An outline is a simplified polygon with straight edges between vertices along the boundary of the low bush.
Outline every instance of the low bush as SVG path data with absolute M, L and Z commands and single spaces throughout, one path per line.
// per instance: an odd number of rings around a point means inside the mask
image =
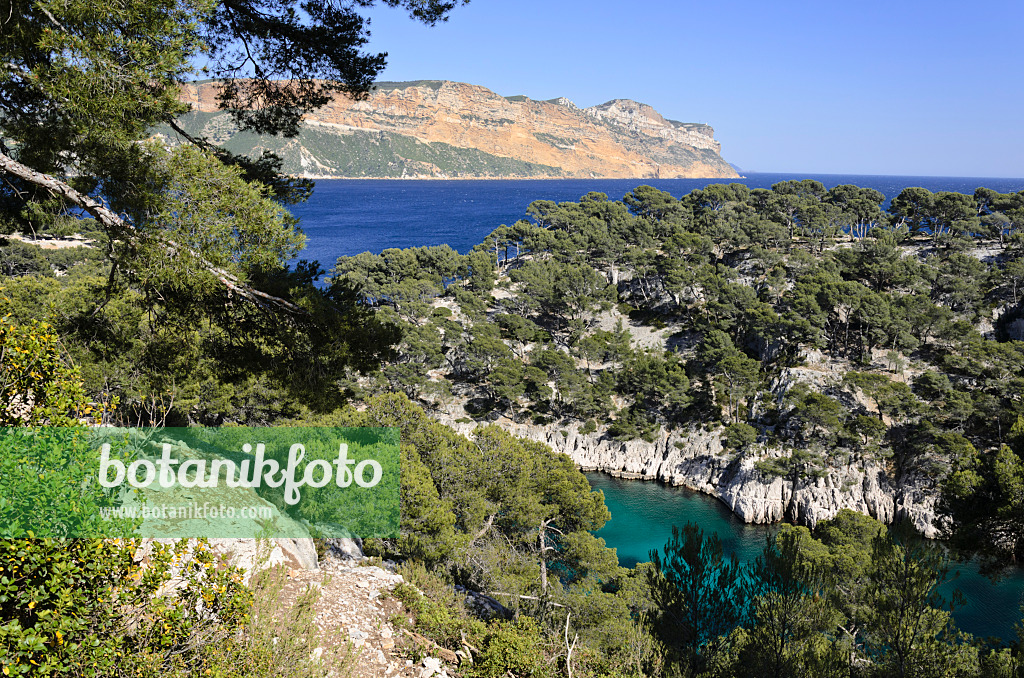
M 240 569 L 226 567 L 204 540 L 153 545 L 145 563 L 136 559 L 138 540 L 30 539 L 0 540 L 0 670 L 3 676 L 146 678 L 263 678 L 273 676 L 311 678 L 324 675 L 323 661 L 311 652 L 319 645 L 313 624 L 314 593 L 308 591 L 286 610 L 279 603 L 286 575 L 276 569 L 259 575 L 251 588 L 245 585 Z M 341 654 L 334 667 L 348 660 Z

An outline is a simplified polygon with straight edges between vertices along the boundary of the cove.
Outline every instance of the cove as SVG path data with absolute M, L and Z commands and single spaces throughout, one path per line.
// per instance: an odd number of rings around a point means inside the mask
M 769 526 L 748 525 L 741 521 L 718 499 L 693 491 L 656 482 L 619 479 L 603 473 L 585 473 L 592 488 L 603 492 L 612 518 L 596 535 L 617 551 L 620 564 L 627 567 L 650 560 L 649 551 L 660 550 L 669 539 L 672 525 L 683 525 L 688 521 L 696 523 L 707 533 L 717 533 L 727 555 L 734 553 L 741 562 L 752 561 L 761 551 Z M 1021 618 L 1020 605 L 1024 598 L 1024 570 L 1018 569 L 996 582 L 980 574 L 974 562 L 951 566 L 960 575 L 943 589 L 943 595 L 949 598 L 953 589 L 960 589 L 967 603 L 953 612 L 958 628 L 979 638 L 996 637 L 1012 642 L 1016 636 L 1015 625 Z

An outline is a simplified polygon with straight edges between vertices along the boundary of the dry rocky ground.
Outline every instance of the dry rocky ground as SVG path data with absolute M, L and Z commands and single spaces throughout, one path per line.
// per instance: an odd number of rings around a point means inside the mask
M 380 567 L 366 565 L 366 560 L 344 559 L 330 551 L 320 562 L 319 570 L 289 569 L 289 579 L 280 599 L 282 606 L 293 605 L 301 593 L 311 587 L 319 588 L 320 594 L 315 606 L 315 622 L 322 645 L 314 653 L 322 656 L 330 675 L 342 678 L 394 678 L 399 676 L 420 678 L 445 677 L 456 674 L 458 658 L 449 650 L 431 646 L 422 636 L 395 626 L 391 621 L 401 615 L 411 618 L 402 603 L 388 595 L 403 580 L 402 576 Z

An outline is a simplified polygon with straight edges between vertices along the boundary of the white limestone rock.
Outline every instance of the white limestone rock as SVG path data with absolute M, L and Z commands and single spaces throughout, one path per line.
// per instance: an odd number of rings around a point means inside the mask
M 721 429 L 694 428 L 688 431 L 661 432 L 653 442 L 639 440 L 617 441 L 595 433 L 584 434 L 574 425 L 562 429 L 501 421 L 500 425 L 514 435 L 546 443 L 556 451 L 568 455 L 582 471 L 600 470 L 618 477 L 659 481 L 700 491 L 719 498 L 745 523 L 765 524 L 786 520 L 810 526 L 835 516 L 843 508 L 866 513 L 884 523 L 906 518 L 927 537 L 937 537 L 941 527 L 935 509 L 937 490 L 932 479 L 917 474 L 897 478 L 895 472 L 877 461 L 856 459 L 843 466 L 829 468 L 823 477 L 786 478 L 760 473 L 756 467 L 758 461 L 788 454 L 785 450 L 756 450 L 739 457 L 722 449 Z M 476 425 L 441 419 L 462 434 L 471 435 Z M 822 385 L 834 379 L 835 375 L 823 374 L 820 378 Z M 795 381 L 811 377 L 795 373 L 786 378 Z

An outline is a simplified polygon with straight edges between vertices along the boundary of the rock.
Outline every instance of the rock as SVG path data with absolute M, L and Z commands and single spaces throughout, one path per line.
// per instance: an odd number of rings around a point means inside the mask
M 465 604 L 476 614 L 485 619 L 497 616 L 508 618 L 512 617 L 511 611 L 493 598 L 481 593 L 465 589 L 461 587 L 456 587 L 457 591 L 465 594 Z
M 424 667 L 420 674 L 420 678 L 428 678 L 444 673 L 440 659 L 433 657 L 425 657 L 422 662 Z
M 1020 318 L 1008 323 L 1006 332 L 1011 340 L 1020 341 L 1024 341 L 1024 318 Z
M 466 149 L 471 149 L 475 169 L 456 170 L 459 176 L 492 178 L 525 176 L 566 178 L 705 177 L 738 177 L 737 172 L 720 157 L 720 143 L 714 139 L 714 130 L 709 125 L 668 121 L 650 106 L 622 98 L 583 110 L 566 102 L 533 101 L 525 97 L 507 98 L 483 87 L 448 80 L 381 85 L 360 102 L 342 94 L 305 117 L 303 132 L 282 151 L 283 172 L 318 177 L 338 176 L 381 177 L 450 177 L 442 166 L 456 166 L 467 161 Z M 212 113 L 206 126 L 221 145 L 233 137 L 236 144 L 265 144 L 259 138 L 243 139 L 228 115 L 217 106 L 218 82 L 183 84 L 180 95 L 197 112 Z M 362 142 L 376 145 L 385 153 L 384 162 L 351 164 L 351 145 Z M 430 143 L 440 159 L 428 162 L 402 148 L 421 148 Z M 487 162 L 496 155 L 502 162 Z
M 757 462 L 790 453 L 775 449 L 755 449 L 739 457 L 724 450 L 721 441 L 721 429 L 707 430 L 697 427 L 682 431 L 662 432 L 652 443 L 641 440 L 617 441 L 596 433 L 582 434 L 575 424 L 563 429 L 506 422 L 500 424 L 512 434 L 548 444 L 553 450 L 566 454 L 584 471 L 600 470 L 617 477 L 658 481 L 699 491 L 719 498 L 745 523 L 766 524 L 785 520 L 810 526 L 835 516 L 838 511 L 845 508 L 868 514 L 884 523 L 906 518 L 927 537 L 938 537 L 940 525 L 935 508 L 937 488 L 934 480 L 922 475 L 905 474 L 899 478 L 879 461 L 859 460 L 827 469 L 824 477 L 793 480 L 764 474 L 757 470 Z M 442 422 L 464 434 L 471 435 L 475 426 L 441 417 Z M 810 376 L 795 373 L 784 375 L 785 380 L 819 379 L 819 371 L 809 370 Z M 823 386 L 829 382 L 830 376 L 820 377 Z
M 262 541 L 250 538 L 213 538 L 207 540 L 213 552 L 221 556 L 228 565 L 241 568 L 248 580 L 255 570 L 281 565 L 293 570 L 318 570 L 318 560 L 315 546 L 312 539 L 277 538 Z M 169 544 L 179 540 L 168 538 L 148 538 L 142 540 L 135 554 L 135 559 L 147 565 L 155 543 Z M 189 540 L 191 546 L 196 540 Z
M 333 555 L 343 560 L 362 560 L 364 556 L 362 548 L 362 540 L 358 538 L 329 538 L 324 540 L 325 546 L 332 550 Z

